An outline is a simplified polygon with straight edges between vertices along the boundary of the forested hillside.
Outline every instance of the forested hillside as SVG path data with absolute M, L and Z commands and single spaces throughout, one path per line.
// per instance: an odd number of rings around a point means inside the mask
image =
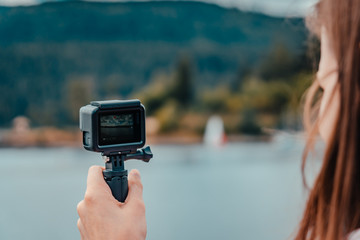
M 95 3 L 75 1 L 71 2 L 48 3 L 29 7 L 0 7 L 0 101 L 3 105 L 0 109 L 0 126 L 9 126 L 14 116 L 25 115 L 31 119 L 33 125 L 55 125 L 60 126 L 77 124 L 78 106 L 91 99 L 118 98 L 134 96 L 145 91 L 154 91 L 146 86 L 155 82 L 163 76 L 171 76 L 185 65 L 191 77 L 192 101 L 198 101 L 203 89 L 210 89 L 225 85 L 238 87 L 247 75 L 259 76 L 266 81 L 290 76 L 294 72 L 309 68 L 304 60 L 306 48 L 305 43 L 307 35 L 302 19 L 287 19 L 270 17 L 262 14 L 245 12 L 235 9 L 227 9 L 214 5 L 196 2 L 171 2 Z

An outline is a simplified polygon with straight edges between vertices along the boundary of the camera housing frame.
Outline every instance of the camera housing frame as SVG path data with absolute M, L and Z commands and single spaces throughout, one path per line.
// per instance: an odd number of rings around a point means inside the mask
M 134 153 L 145 145 L 146 140 L 145 127 L 145 108 L 137 98 L 132 100 L 120 100 L 98 101 L 93 101 L 88 105 L 81 107 L 79 112 L 80 118 L 80 129 L 83 133 L 83 145 L 86 150 L 97 152 L 101 152 L 105 156 L 122 153 Z M 100 117 L 108 115 L 129 115 L 129 113 L 136 113 L 139 118 L 133 119 L 136 121 L 136 127 L 141 129 L 135 129 L 138 136 L 135 136 L 136 140 L 128 142 L 111 144 L 101 144 L 101 132 Z

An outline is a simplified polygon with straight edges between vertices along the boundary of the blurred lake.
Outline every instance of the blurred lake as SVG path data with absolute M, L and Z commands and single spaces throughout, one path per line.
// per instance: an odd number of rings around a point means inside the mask
M 148 240 L 219 239 L 264 239 L 271 240 L 288 239 L 294 231 L 300 218 L 306 195 L 302 183 L 300 167 L 303 148 L 303 139 L 292 136 L 278 137 L 274 141 L 267 143 L 256 142 L 250 143 L 232 143 L 220 148 L 212 148 L 202 145 L 159 145 L 151 146 L 155 157 L 149 164 L 129 160 L 126 165 L 127 169 L 136 168 L 140 170 L 144 187 L 144 197 L 147 210 Z M 83 197 L 86 186 L 87 169 L 93 164 L 104 165 L 100 155 L 77 148 L 51 148 L 47 149 L 31 148 L 29 149 L 0 149 L 0 214 L 0 239 L 81 239 L 76 226 L 77 217 L 76 205 Z

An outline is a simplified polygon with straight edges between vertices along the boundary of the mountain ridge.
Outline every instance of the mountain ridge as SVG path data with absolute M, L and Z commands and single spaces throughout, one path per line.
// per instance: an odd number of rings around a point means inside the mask
M 237 9 L 228 9 L 212 4 L 187 1 L 183 2 L 171 2 L 101 3 L 74 1 L 48 3 L 27 7 L 0 7 L 0 101 L 7 102 L 13 107 L 0 110 L 0 125 L 7 125 L 15 116 L 22 115 L 30 116 L 35 124 L 74 122 L 68 114 L 69 89 L 77 82 L 84 83 L 93 97 L 104 98 L 111 96 L 127 97 L 139 91 L 161 73 L 170 74 L 182 57 L 189 59 L 195 88 L 213 87 L 219 84 L 237 81 L 238 76 L 249 70 L 257 69 L 273 50 L 280 46 L 292 57 L 302 55 L 306 49 L 305 42 L 307 35 L 303 21 L 299 18 L 289 19 L 268 16 L 260 13 L 243 12 Z M 35 119 L 40 114 L 45 114 L 42 119 Z
M 109 3 L 72 1 L 64 2 L 51 2 L 29 7 L 2 7 L 2 19 L 7 19 L 7 23 L 0 20 L 0 40 L 9 42 L 34 41 L 51 41 L 80 40 L 84 38 L 97 41 L 135 40 L 141 37 L 146 41 L 162 40 L 169 41 L 187 41 L 197 37 L 210 38 L 217 42 L 227 43 L 245 41 L 247 36 L 251 36 L 252 30 L 247 28 L 273 27 L 275 23 L 279 29 L 284 28 L 284 22 L 283 18 L 272 17 L 258 13 L 243 12 L 237 9 L 226 9 L 214 4 L 188 1 L 174 2 L 170 1 Z M 156 28 L 145 24 L 147 18 L 151 24 L 156 24 Z M 303 20 L 295 18 L 288 21 L 298 22 Z M 61 25 L 55 25 L 59 19 L 61 19 Z M 178 24 L 181 20 L 182 26 L 177 25 L 175 30 L 174 25 Z M 18 31 L 10 31 L 9 27 Z M 221 18 L 218 22 L 214 17 Z M 221 32 L 221 28 L 227 29 Z M 196 15 L 197 11 L 202 13 Z M 166 23 L 161 21 L 167 19 Z M 28 27 L 22 30 L 23 26 Z M 78 11 L 83 11 L 80 15 Z M 185 20 L 188 16 L 188 21 Z

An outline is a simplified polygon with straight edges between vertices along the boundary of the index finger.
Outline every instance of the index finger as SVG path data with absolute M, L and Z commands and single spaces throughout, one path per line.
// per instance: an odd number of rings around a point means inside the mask
M 111 195 L 111 191 L 109 187 L 106 183 L 103 176 L 103 169 L 105 168 L 98 166 L 91 166 L 89 169 L 88 173 L 87 182 L 87 188 L 86 192 L 92 192 L 96 193 L 97 192 L 101 189 L 103 189 L 110 193 Z

